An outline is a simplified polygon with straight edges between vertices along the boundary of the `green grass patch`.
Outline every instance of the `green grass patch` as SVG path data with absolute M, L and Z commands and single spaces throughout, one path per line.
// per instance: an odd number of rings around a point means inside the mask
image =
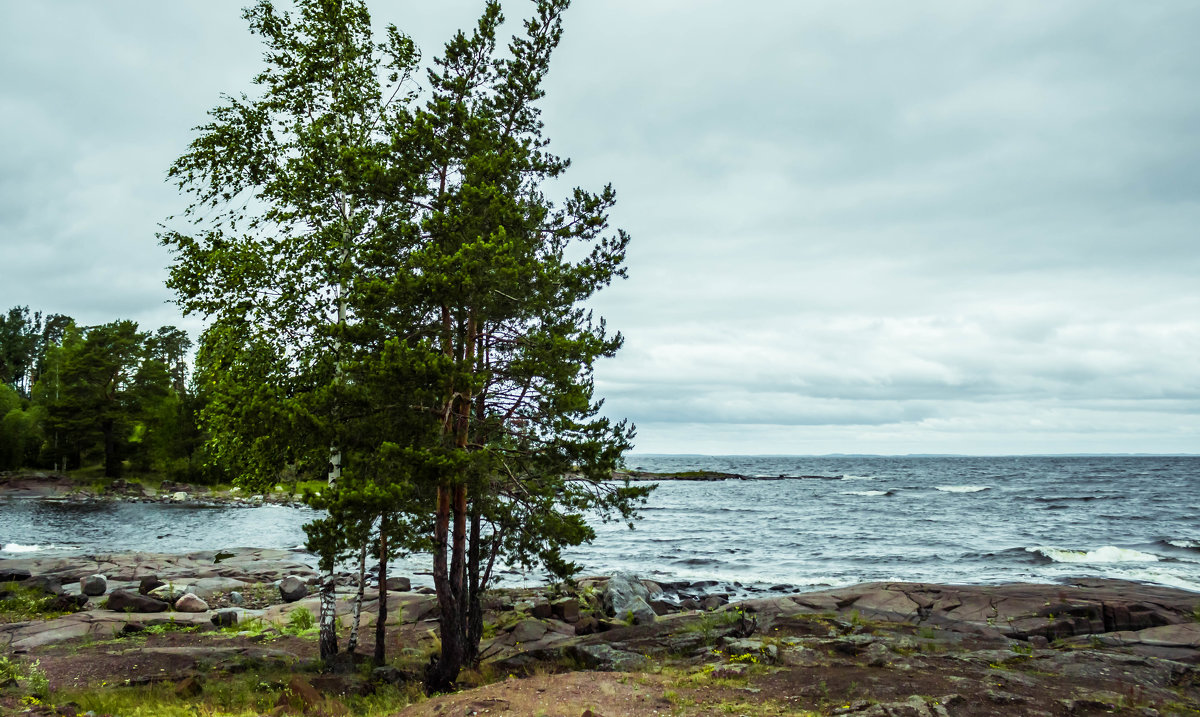
M 4 598 L 0 598 L 0 623 L 8 623 L 50 619 L 68 614 L 64 611 L 51 609 L 56 597 L 36 587 L 28 587 L 14 581 L 3 585 Z

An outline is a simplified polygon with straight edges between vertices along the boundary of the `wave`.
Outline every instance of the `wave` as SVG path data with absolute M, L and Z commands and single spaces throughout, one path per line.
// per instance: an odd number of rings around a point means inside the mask
M 840 480 L 874 480 L 874 477 L 866 476 L 861 476 L 846 474 L 841 476 Z
M 956 493 L 972 493 L 984 491 L 990 489 L 990 486 L 966 485 L 948 485 L 944 486 L 936 486 L 936 490 L 943 492 Z
M 878 496 L 889 496 L 895 494 L 889 490 L 866 490 L 864 491 L 843 491 L 841 495 L 853 495 L 873 497 Z
M 0 548 L 0 552 L 11 553 L 24 553 L 59 550 L 73 550 L 78 549 L 74 546 L 56 545 L 23 545 L 15 543 L 9 543 Z
M 1070 550 L 1046 546 L 1025 547 L 1026 552 L 1038 553 L 1054 562 L 1063 563 L 1113 563 L 1136 562 L 1156 562 L 1160 560 L 1160 556 L 1135 550 L 1110 546 L 1104 546 L 1091 551 Z
M 1165 544 L 1179 548 L 1198 550 L 1200 550 L 1200 540 L 1184 539 L 1179 539 L 1177 540 L 1169 540 L 1163 541 Z

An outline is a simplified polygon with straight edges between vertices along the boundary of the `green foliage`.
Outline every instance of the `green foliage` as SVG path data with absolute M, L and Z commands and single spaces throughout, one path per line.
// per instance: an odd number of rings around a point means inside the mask
M 49 696 L 49 682 L 45 673 L 40 667 L 40 661 L 36 660 L 31 663 L 22 662 L 0 654 L 0 686 L 15 682 L 22 693 L 33 697 L 43 699 Z
M 284 632 L 297 635 L 312 630 L 316 625 L 316 620 L 312 613 L 305 607 L 302 606 L 295 609 L 288 614 L 288 623 Z
M 3 585 L 4 596 L 0 599 L 0 623 L 7 623 L 49 619 L 60 616 L 66 613 L 52 608 L 56 596 L 45 592 L 38 588 L 24 586 L 18 583 L 8 583 Z

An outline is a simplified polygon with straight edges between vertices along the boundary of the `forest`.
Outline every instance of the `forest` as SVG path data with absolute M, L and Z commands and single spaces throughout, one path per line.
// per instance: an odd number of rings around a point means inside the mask
M 102 469 L 104 477 L 117 478 L 128 470 L 141 474 L 151 473 L 175 480 L 206 483 L 228 478 L 213 465 L 205 466 L 202 435 L 197 429 L 196 414 L 200 400 L 189 378 L 189 356 L 193 345 L 186 332 L 171 325 L 143 332 L 133 320 L 117 320 L 94 326 L 79 326 L 71 316 L 30 311 L 29 306 L 16 306 L 0 317 L 0 472 L 24 468 L 63 471 L 91 468 Z

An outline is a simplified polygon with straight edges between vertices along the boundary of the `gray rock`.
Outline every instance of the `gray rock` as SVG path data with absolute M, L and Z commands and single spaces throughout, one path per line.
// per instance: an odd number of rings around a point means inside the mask
M 154 589 L 167 584 L 155 575 L 147 575 L 140 578 L 138 593 L 143 595 L 147 595 Z
M 553 614 L 552 606 L 547 601 L 540 601 L 535 603 L 530 611 L 532 617 L 543 620 L 551 618 Z
M 386 581 L 386 588 L 388 591 L 399 592 L 411 592 L 411 580 L 406 577 L 389 577 Z
M 179 584 L 164 584 L 149 591 L 146 595 L 165 602 L 172 603 L 191 591 L 190 586 Z
M 580 606 L 578 600 L 572 597 L 565 597 L 555 601 L 551 604 L 552 612 L 554 616 L 568 623 L 574 623 L 578 621 L 580 617 Z
M 97 596 L 104 595 L 107 590 L 107 582 L 105 576 L 96 574 L 89 576 L 80 579 L 80 589 L 82 594 L 88 596 Z
M 21 568 L 0 568 L 0 583 L 14 582 L 18 582 L 26 580 L 32 576 L 29 570 Z
M 240 611 L 232 609 L 220 610 L 214 613 L 211 618 L 212 623 L 218 627 L 232 627 L 238 625 L 240 618 Z
M 278 588 L 282 599 L 288 603 L 294 602 L 303 598 L 308 594 L 307 584 L 300 577 L 294 576 L 287 576 L 280 581 Z
M 648 601 L 650 597 L 649 591 L 633 574 L 626 572 L 617 572 L 609 578 L 602 594 L 602 605 L 606 614 L 622 619 L 634 608 L 633 601 L 638 599 L 649 609 Z
M 167 610 L 169 606 L 167 602 L 148 596 L 123 590 L 115 590 L 108 596 L 107 608 L 112 611 L 121 612 L 144 613 L 163 612 Z
M 194 594 L 189 592 L 180 597 L 175 603 L 175 608 L 177 611 L 194 613 L 205 612 L 209 610 L 209 606 L 205 601 Z
M 568 646 L 565 651 L 567 655 L 579 661 L 589 669 L 601 671 L 617 671 L 622 672 L 636 670 L 645 665 L 646 659 L 641 655 L 616 649 L 607 644 L 596 644 L 592 645 L 576 645 Z
M 872 667 L 883 667 L 887 665 L 890 659 L 891 653 L 887 646 L 879 641 L 868 646 L 866 650 L 867 664 Z
M 229 600 L 231 604 L 236 605 L 243 605 L 245 601 L 243 596 L 241 592 L 235 591 L 231 591 L 228 595 Z
M 540 639 L 548 630 L 546 623 L 536 619 L 527 619 L 519 622 L 512 629 L 511 634 L 515 643 L 527 643 Z

